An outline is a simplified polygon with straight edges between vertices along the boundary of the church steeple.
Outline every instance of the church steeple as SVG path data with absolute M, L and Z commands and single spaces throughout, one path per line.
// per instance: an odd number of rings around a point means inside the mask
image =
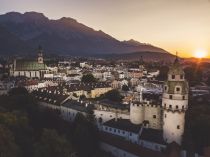
M 175 64 L 179 63 L 178 54 L 178 52 L 176 52 L 176 57 L 174 63 Z
M 39 46 L 38 51 L 38 63 L 42 64 L 43 62 L 43 50 L 41 46 Z
M 144 63 L 142 55 L 139 61 L 139 68 L 142 72 L 144 69 Z

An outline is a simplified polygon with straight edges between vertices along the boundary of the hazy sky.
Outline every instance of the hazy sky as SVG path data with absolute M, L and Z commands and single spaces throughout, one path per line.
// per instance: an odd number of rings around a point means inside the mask
M 20 12 L 33 11 L 41 12 L 50 18 L 57 19 L 64 16 L 74 18 L 79 22 L 98 30 L 102 30 L 107 33 L 120 40 L 127 40 L 132 38 L 141 42 L 150 43 L 154 45 L 159 46 L 173 53 L 178 51 L 181 56 L 192 56 L 195 51 L 208 51 L 208 56 L 210 56 L 210 0 L 0 0 L 0 14 L 11 11 L 16 11 Z

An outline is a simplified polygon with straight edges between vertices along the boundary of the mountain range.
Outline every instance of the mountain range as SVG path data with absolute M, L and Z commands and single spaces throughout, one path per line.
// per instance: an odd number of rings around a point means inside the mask
M 139 54 L 147 52 L 148 54 L 151 52 L 155 55 L 160 55 L 162 54 L 171 56 L 171 54 L 161 48 L 148 44 L 141 43 L 132 39 L 127 41 L 120 41 L 105 33 L 101 30 L 97 31 L 87 26 L 76 21 L 75 19 L 64 17 L 57 20 L 48 19 L 44 14 L 35 12 L 27 12 L 23 14 L 16 12 L 9 12 L 0 16 L 0 54 L 29 54 L 34 53 L 38 46 L 41 45 L 46 53 L 50 54 L 69 55 L 74 55 L 87 56 L 92 55 L 111 54 L 115 54 L 120 55 L 129 54 L 134 52 Z

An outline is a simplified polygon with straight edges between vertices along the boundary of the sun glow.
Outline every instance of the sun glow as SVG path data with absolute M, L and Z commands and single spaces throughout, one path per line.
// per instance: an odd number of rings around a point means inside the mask
M 194 57 L 199 58 L 203 58 L 207 57 L 207 51 L 203 50 L 199 50 L 194 53 Z

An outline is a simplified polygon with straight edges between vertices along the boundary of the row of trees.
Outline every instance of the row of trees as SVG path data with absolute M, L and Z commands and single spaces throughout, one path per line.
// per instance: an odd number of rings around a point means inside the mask
M 183 144 L 184 148 L 193 153 L 193 152 L 197 152 L 202 153 L 204 147 L 210 146 L 210 105 L 207 101 L 203 101 L 199 102 L 193 99 L 189 102 L 189 108 L 186 113 L 186 121 L 184 137 Z
M 60 117 L 59 112 L 57 112 L 39 108 L 35 100 L 27 92 L 24 88 L 18 88 L 11 91 L 9 96 L 0 96 L 0 156 L 11 157 L 29 157 L 27 156 L 36 157 L 67 157 L 71 156 L 88 157 L 104 156 L 104 154 L 99 151 L 98 145 L 98 141 L 97 130 L 94 124 L 94 118 L 93 113 L 91 108 L 89 109 L 89 113 L 86 119 L 81 113 L 76 116 L 76 121 L 72 124 L 65 121 Z

